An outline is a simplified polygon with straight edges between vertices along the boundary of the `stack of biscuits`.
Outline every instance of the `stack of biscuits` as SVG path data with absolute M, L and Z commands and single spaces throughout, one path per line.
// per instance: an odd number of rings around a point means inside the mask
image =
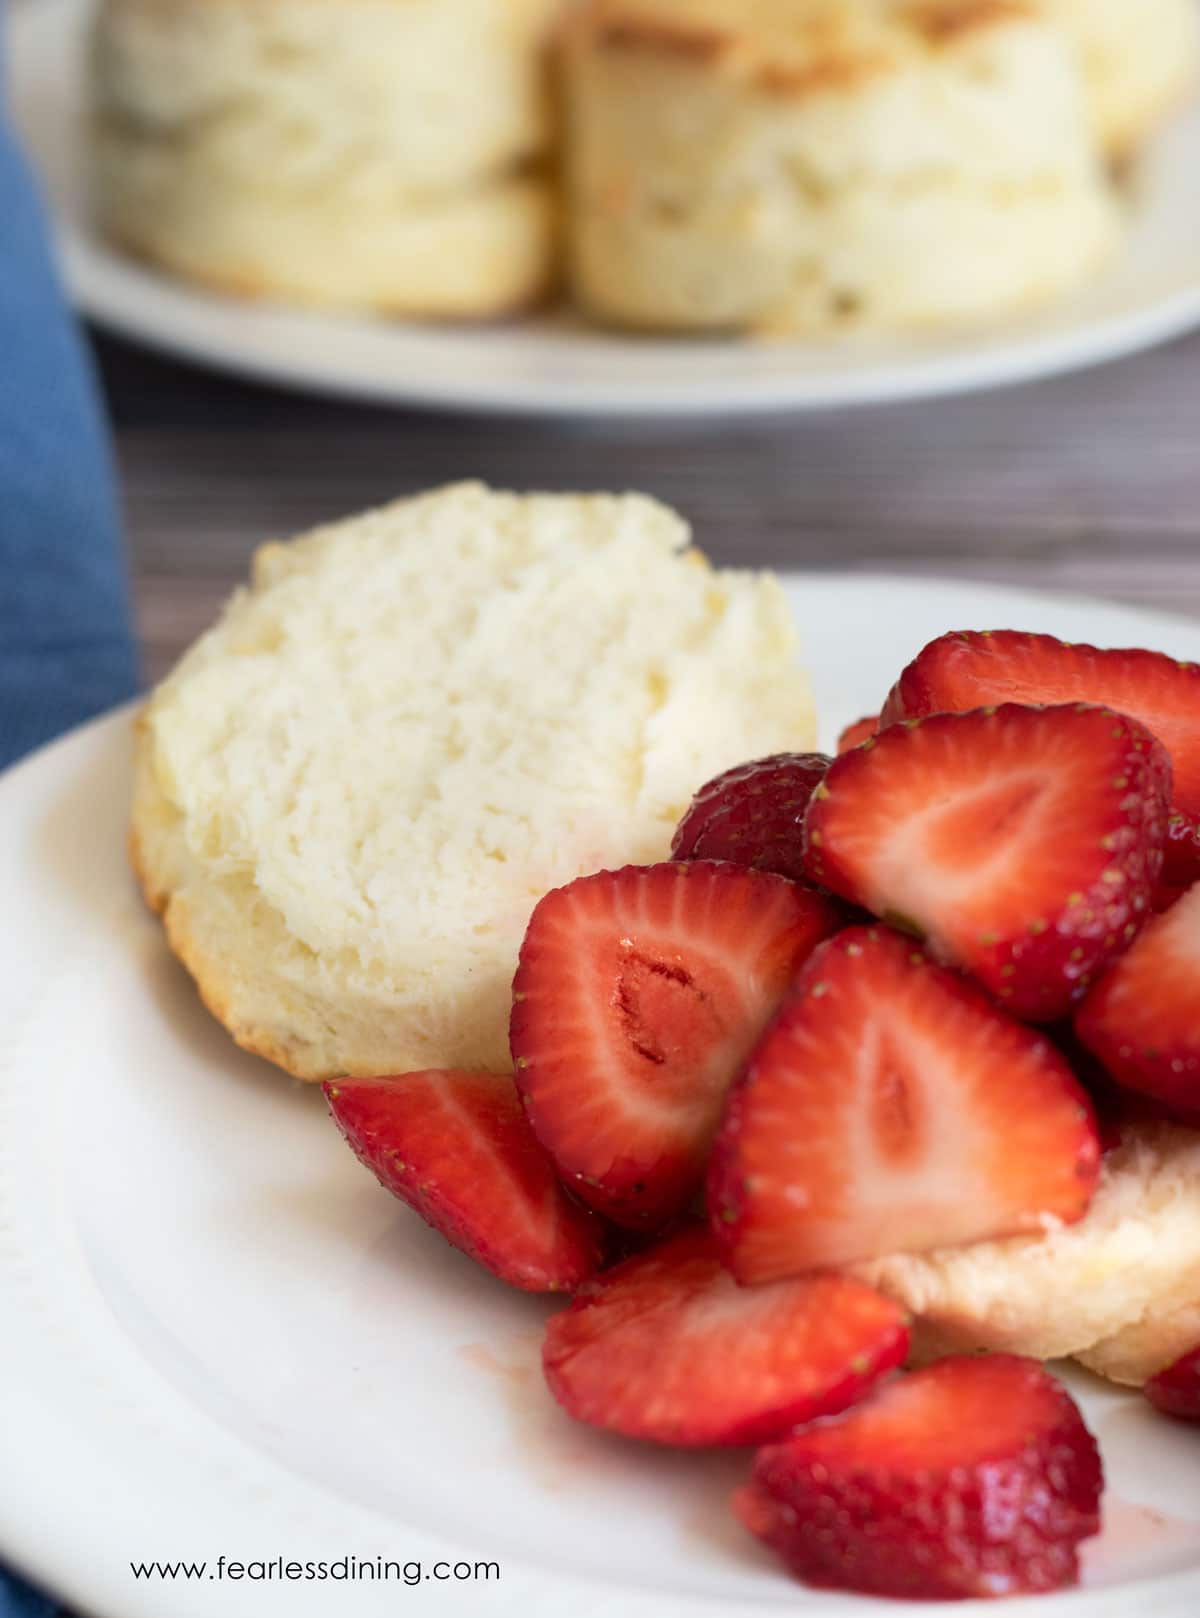
M 558 0 L 108 0 L 99 11 L 93 46 L 92 176 L 99 222 L 113 240 L 168 271 L 230 293 L 409 316 L 487 317 L 532 304 L 547 294 L 556 271 L 557 204 L 549 174 L 553 124 L 543 50 Z
M 1189 90 L 1200 55 L 1200 9 L 1195 0 L 101 0 L 93 45 L 91 170 L 99 225 L 114 242 L 171 272 L 228 292 L 417 318 L 496 318 L 536 306 L 565 280 L 578 307 L 610 326 L 677 332 L 774 332 L 815 336 L 857 328 L 893 330 L 970 324 L 1034 306 L 1085 282 L 1120 241 L 1123 209 L 1113 179 Z

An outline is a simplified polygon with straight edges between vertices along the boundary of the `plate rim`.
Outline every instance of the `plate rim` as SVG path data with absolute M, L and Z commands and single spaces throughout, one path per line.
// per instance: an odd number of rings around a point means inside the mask
M 69 291 L 81 312 L 115 335 L 215 372 L 305 393 L 380 405 L 489 416 L 686 420 L 793 415 L 962 396 L 1092 369 L 1170 341 L 1200 325 L 1200 273 L 1136 308 L 1086 317 L 1064 330 L 1041 331 L 1036 322 L 1053 308 L 1037 311 L 1029 328 L 1016 321 L 1010 340 L 992 333 L 983 349 L 972 346 L 970 336 L 949 334 L 941 344 L 859 369 L 722 377 L 707 384 L 690 377 L 664 382 L 536 375 L 534 364 L 525 376 L 490 376 L 484 364 L 468 379 L 440 376 L 433 354 L 419 377 L 370 374 L 350 362 L 306 359 L 304 345 L 256 344 L 251 321 L 226 340 L 215 340 L 192 323 L 237 316 L 255 308 L 336 331 L 338 325 L 362 334 L 379 325 L 369 318 L 238 304 L 126 259 L 97 239 L 48 184 L 60 261 Z M 91 0 L 17 0 L 10 13 L 9 68 L 14 77 L 27 53 L 35 53 L 56 30 L 79 30 Z M 55 54 L 57 82 L 77 107 L 67 52 Z M 408 329 L 417 340 L 443 335 L 436 325 L 413 323 Z M 636 338 L 614 333 L 612 353 Z M 452 339 L 469 335 L 470 327 L 445 328 Z M 25 130 L 35 160 L 38 145 L 33 131 Z M 165 303 L 143 296 L 149 283 Z
M 219 356 L 200 339 L 172 330 L 159 320 L 136 320 L 129 303 L 106 296 L 98 277 L 117 265 L 118 256 L 89 241 L 79 229 L 58 223 L 57 234 L 69 290 L 81 313 L 115 336 L 165 357 L 184 360 L 213 373 L 300 393 L 378 406 L 487 417 L 691 421 L 795 416 L 967 397 L 1099 369 L 1185 336 L 1200 326 L 1200 283 L 1154 307 L 1094 324 L 1085 342 L 1064 337 L 1027 341 L 997 355 L 989 366 L 974 368 L 966 357 L 897 364 L 872 382 L 870 373 L 802 391 L 798 384 L 725 381 L 718 401 L 708 401 L 685 384 L 663 387 L 640 386 L 635 401 L 615 383 L 553 383 L 553 395 L 540 390 L 552 385 L 478 382 L 472 389 L 452 384 L 441 388 L 434 377 L 414 385 L 372 378 L 351 369 L 328 369 L 318 376 L 299 360 L 250 353 L 233 346 Z

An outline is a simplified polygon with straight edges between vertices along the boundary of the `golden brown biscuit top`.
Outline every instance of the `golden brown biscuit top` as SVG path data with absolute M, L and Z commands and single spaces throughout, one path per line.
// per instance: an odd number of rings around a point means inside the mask
M 1037 19 L 1041 13 L 1033 0 L 578 0 L 569 25 L 574 39 L 605 51 L 656 54 L 745 78 L 774 93 L 798 96 L 847 86 L 890 68 L 911 55 L 952 48 L 983 31 Z
M 200 5 L 235 7 L 245 10 L 298 8 L 305 5 L 367 8 L 372 5 L 390 4 L 402 9 L 411 9 L 420 3 L 428 10 L 440 5 L 449 5 L 452 0 L 101 0 L 97 10 L 102 14 L 129 12 L 155 13 L 188 12 Z M 547 25 L 556 20 L 569 0 L 492 0 L 498 10 L 511 12 L 515 19 L 522 22 L 529 21 L 539 26 Z

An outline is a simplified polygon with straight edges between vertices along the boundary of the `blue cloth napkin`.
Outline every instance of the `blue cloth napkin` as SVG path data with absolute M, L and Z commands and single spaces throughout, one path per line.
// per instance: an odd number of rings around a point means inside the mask
M 69 315 L 49 255 L 45 220 L 33 183 L 4 119 L 2 67 L 0 58 L 0 768 L 46 740 L 135 693 L 137 668 L 110 460 L 85 349 Z
M 4 116 L 3 9 L 0 3 L 0 766 L 135 693 L 137 671 L 111 466 L 86 351 L 66 307 L 49 255 L 44 213 Z M 0 1618 L 49 1618 L 60 1610 L 55 1603 L 0 1567 Z M 19 1488 L 20 1480 L 9 1474 L 6 1485 Z

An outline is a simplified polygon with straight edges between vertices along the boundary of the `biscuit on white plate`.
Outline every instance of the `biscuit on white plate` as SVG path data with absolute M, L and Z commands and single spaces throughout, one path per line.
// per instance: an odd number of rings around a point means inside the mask
M 1196 85 L 1200 64 L 1200 5 L 1197 0 L 1045 0 L 1052 14 L 1063 24 L 1079 49 L 1097 138 L 1110 153 L 1123 157 L 1144 141 Z
M 918 1353 L 923 1356 L 983 1348 L 1027 1354 L 1044 1359 L 1074 1357 L 1114 1381 L 1138 1386 L 1200 1342 L 1200 1131 L 1170 1124 L 1142 1122 L 1125 1126 L 1121 1145 L 1106 1156 L 1094 1203 L 1082 1222 L 1036 1237 L 1018 1237 L 918 1255 L 898 1255 L 857 1267 L 856 1273 L 907 1306 L 919 1320 Z
M 306 1080 L 447 1066 L 508 1070 L 507 1029 L 518 949 L 534 905 L 548 889 L 598 869 L 667 858 L 674 826 L 700 783 L 742 759 L 813 745 L 814 716 L 787 599 L 771 575 L 711 570 L 676 514 L 646 496 L 516 496 L 469 483 L 408 500 L 258 552 L 252 580 L 152 696 L 139 724 L 131 852 L 146 893 L 208 1005 L 240 1042 Z
M 634 327 L 687 330 L 754 330 L 820 335 L 858 327 L 881 330 L 954 325 L 1021 310 L 1076 287 L 1101 265 L 1120 234 L 1120 214 L 1091 135 L 1078 63 L 1063 32 L 1034 4 L 1018 0 L 583 0 L 565 29 L 567 235 L 571 282 L 580 303 L 601 320 Z
M 557 273 L 557 206 L 549 170 L 553 134 L 545 43 L 558 0 L 103 0 L 93 34 L 89 153 L 93 206 L 100 229 L 125 248 L 181 276 L 236 294 L 433 317 L 492 316 L 530 304 L 547 292 Z

